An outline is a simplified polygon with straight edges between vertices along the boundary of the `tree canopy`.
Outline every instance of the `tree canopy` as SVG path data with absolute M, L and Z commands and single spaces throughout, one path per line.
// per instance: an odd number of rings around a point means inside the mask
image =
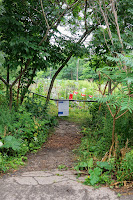
M 51 90 L 54 80 L 73 55 L 79 57 L 85 54 L 87 58 L 90 53 L 90 48 L 92 56 L 88 67 L 95 65 L 95 69 L 100 67 L 103 63 L 110 67 L 120 65 L 121 61 L 114 60 L 119 57 L 118 53 L 126 56 L 131 52 L 132 46 L 132 26 L 131 22 L 132 14 L 132 2 L 128 0 L 124 1 L 123 0 L 117 1 L 100 0 L 90 1 L 84 0 L 66 1 L 60 1 L 55 0 L 51 1 L 35 0 L 24 0 L 20 1 L 12 0 L 7 1 L 3 0 L 2 3 L 0 15 L 1 15 L 0 22 L 1 26 L 0 28 L 1 40 L 0 49 L 1 51 L 0 56 L 4 59 L 5 55 L 5 61 L 3 66 L 3 72 L 0 73 L 0 78 L 10 91 L 10 108 L 12 105 L 13 95 L 12 90 L 16 83 L 18 83 L 17 96 L 17 101 L 19 101 L 19 95 L 21 104 L 30 85 L 33 81 L 33 78 L 38 70 L 43 70 L 49 67 L 57 70 L 53 77 L 48 95 L 50 95 Z M 88 46 L 86 45 L 86 52 L 83 43 L 93 31 L 92 39 Z M 63 33 L 59 27 L 64 27 L 71 33 L 70 36 Z M 123 66 L 125 61 L 123 61 L 121 67 L 127 69 L 129 68 L 127 66 Z M 89 67 L 88 73 L 92 73 Z M 130 79 L 131 81 L 131 73 L 129 73 Z M 111 59 L 108 57 L 114 57 Z M 21 91 L 21 97 L 19 94 Z
M 44 69 L 48 67 L 56 68 L 57 66 L 61 65 L 70 53 L 77 55 L 81 55 L 83 46 L 78 44 L 82 41 L 82 36 L 77 38 L 79 42 L 75 42 L 72 37 L 68 38 L 60 33 L 57 28 L 58 28 L 59 24 L 63 23 L 67 24 L 69 22 L 70 24 L 70 17 L 66 16 L 71 14 L 71 20 L 75 14 L 75 18 L 76 16 L 75 11 L 78 1 L 72 2 L 67 1 L 64 5 L 63 1 L 57 2 L 59 1 L 18 1 L 11 0 L 7 1 L 3 1 L 2 3 L 4 10 L 1 14 L 1 20 L 0 18 L 1 28 L 0 30 L 1 34 L 1 47 L 2 51 L 6 55 L 4 64 L 5 74 L 1 74 L 0 78 L 10 89 L 10 108 L 12 104 L 12 89 L 15 84 L 19 81 L 19 87 L 21 87 L 21 102 L 23 101 L 24 96 L 34 77 L 37 70 Z M 13 79 L 10 81 L 9 74 L 13 71 Z M 87 33 L 83 34 L 83 39 Z M 21 82 L 23 85 L 23 89 L 21 86 Z

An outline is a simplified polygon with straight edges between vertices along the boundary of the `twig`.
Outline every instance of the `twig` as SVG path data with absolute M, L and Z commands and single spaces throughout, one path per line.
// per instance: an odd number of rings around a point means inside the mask
M 0 76 L 0 80 L 2 80 L 8 87 L 9 85 L 9 84 L 6 80 L 1 77 L 3 76 Z
M 78 0 L 75 2 L 70 6 L 68 8 L 68 5 L 66 9 L 64 9 L 64 10 L 61 14 L 56 20 L 52 22 L 51 26 L 48 27 L 46 32 L 42 40 L 40 41 L 39 46 L 47 39 L 48 34 L 50 30 L 61 18 L 62 17 L 63 17 L 67 10 L 71 9 L 73 6 L 79 2 L 79 0 Z
M 87 22 L 86 20 L 87 16 L 86 18 L 87 6 L 87 0 L 85 0 L 85 11 L 84 15 L 85 23 L 85 28 L 87 31 Z
M 112 4 L 112 9 L 115 19 L 115 21 L 117 29 L 117 33 L 121 44 L 123 50 L 123 43 L 121 38 L 119 26 L 118 22 L 117 13 L 115 9 L 115 7 L 114 0 L 111 0 Z
M 46 15 L 44 11 L 42 0 L 40 0 L 42 11 L 46 24 L 47 25 L 47 29 L 49 29 L 49 26 L 48 21 L 46 17 Z
M 120 88 L 118 86 L 118 84 L 117 84 L 106 74 L 102 72 L 100 73 L 102 73 L 110 79 L 118 89 L 122 92 Z
M 130 110 L 126 110 L 126 111 L 116 118 L 115 117 L 116 120 L 128 112 Z
M 17 77 L 11 85 L 11 87 L 13 87 L 20 77 L 24 74 L 28 67 L 30 62 L 30 60 L 29 58 L 26 64 L 25 63 L 25 68 L 23 70 Z
M 101 6 L 101 1 L 100 0 L 98 1 L 99 3 L 100 9 L 102 14 L 105 21 L 105 23 L 107 27 L 108 32 L 112 45 L 114 46 L 112 38 L 112 34 L 110 29 L 108 19 Z
M 110 107 L 106 101 L 106 103 L 108 108 L 113 118 L 114 118 L 114 116 L 110 108 Z

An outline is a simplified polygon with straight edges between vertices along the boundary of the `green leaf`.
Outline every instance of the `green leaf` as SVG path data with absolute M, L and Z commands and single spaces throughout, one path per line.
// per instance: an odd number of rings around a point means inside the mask
M 20 140 L 18 140 L 13 136 L 6 136 L 4 139 L 4 145 L 0 148 L 6 148 L 7 149 L 11 148 L 15 151 L 19 151 L 21 148 L 21 144 Z
M 97 166 L 103 169 L 103 168 L 107 170 L 111 170 L 111 165 L 107 162 L 99 162 L 98 160 L 97 165 Z
M 101 173 L 102 173 L 102 170 L 98 167 L 97 167 L 93 170 L 90 169 L 89 172 L 90 176 L 89 180 L 90 178 L 90 184 L 93 185 L 94 185 L 99 182 Z
M 88 169 L 93 167 L 93 158 L 91 158 L 88 162 Z

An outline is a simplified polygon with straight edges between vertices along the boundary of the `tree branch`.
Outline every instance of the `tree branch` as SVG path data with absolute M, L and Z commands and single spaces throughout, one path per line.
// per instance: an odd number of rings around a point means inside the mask
M 113 45 L 112 35 L 109 25 L 108 19 L 101 6 L 101 1 L 99 0 L 99 4 L 101 12 L 103 16 L 105 23 L 107 27 L 108 32 L 112 45 Z
M 50 96 L 53 86 L 55 80 L 57 76 L 60 72 L 65 66 L 72 56 L 73 55 L 73 51 L 71 51 L 66 59 L 61 66 L 61 68 L 60 66 L 58 70 L 57 70 L 52 78 L 49 88 L 46 100 L 46 107 L 49 101 L 50 97 Z M 81 43 L 84 38 L 88 32 L 86 30 L 80 39 L 77 43 L 77 44 Z
M 118 89 L 122 92 L 120 88 L 119 89 L 118 84 L 115 83 L 109 76 L 102 72 L 100 73 L 102 73 L 110 79 Z
M 115 9 L 115 7 L 114 0 L 111 0 L 112 4 L 112 9 L 115 19 L 115 20 L 117 31 L 118 36 L 121 44 L 123 50 L 123 43 L 121 38 L 119 26 L 118 21 L 117 13 Z
M 0 76 L 0 80 L 2 80 L 5 85 L 9 86 L 9 83 L 3 78 L 1 77 L 3 76 Z
M 111 90 L 111 94 L 115 88 L 116 88 L 118 84 L 116 84 Z
M 29 86 L 30 86 L 35 75 L 35 73 L 37 69 L 37 68 L 36 66 L 33 70 L 29 80 L 28 81 L 28 82 L 24 89 L 23 90 L 22 95 L 21 93 L 20 103 L 22 104 L 26 93 L 27 93 Z
M 110 107 L 106 101 L 106 103 L 108 108 L 113 118 L 114 118 L 114 116 L 110 108 Z
M 122 116 L 130 110 L 126 110 L 126 111 L 116 118 L 115 117 L 116 120 Z
M 46 17 L 46 15 L 44 11 L 42 0 L 40 0 L 42 11 L 46 24 L 47 25 L 47 29 L 49 29 L 49 26 L 48 21 Z
M 85 28 L 87 31 L 87 20 L 86 22 L 87 16 L 86 17 L 87 7 L 87 0 L 85 0 L 85 11 L 84 16 L 85 24 Z
M 43 45 L 42 44 L 47 38 L 49 31 L 53 26 L 54 28 L 54 26 L 61 18 L 62 17 L 63 17 L 67 10 L 70 10 L 73 6 L 79 2 L 79 0 L 78 0 L 75 2 L 70 6 L 68 8 L 68 5 L 66 9 L 64 9 L 64 10 L 58 18 L 54 21 L 53 20 L 51 27 L 50 25 L 48 29 L 47 27 L 47 30 L 42 40 L 40 41 L 39 46 Z
M 26 64 L 25 63 L 25 68 L 23 70 L 17 77 L 11 85 L 10 87 L 13 87 L 21 76 L 24 74 L 28 67 L 30 62 L 30 60 L 29 58 Z

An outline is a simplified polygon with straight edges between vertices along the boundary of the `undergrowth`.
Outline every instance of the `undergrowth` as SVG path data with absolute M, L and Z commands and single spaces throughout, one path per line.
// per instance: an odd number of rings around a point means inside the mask
M 44 142 L 46 142 L 47 138 L 49 134 L 49 129 L 56 125 L 57 121 L 54 116 L 48 114 L 48 112 L 45 108 L 43 103 L 38 99 L 34 99 L 28 98 L 22 106 L 12 108 L 11 112 L 10 110 L 9 110 L 7 105 L 3 104 L 0 107 L 0 172 L 5 172 L 12 168 L 15 168 L 20 165 L 24 165 L 24 161 L 28 158 L 26 158 L 26 153 L 30 151 L 35 152 L 41 147 Z
M 109 185 L 113 187 L 116 186 L 118 187 L 124 185 L 133 181 L 133 134 L 132 136 L 133 128 L 133 121 L 132 114 L 128 113 L 117 121 L 116 126 L 115 133 L 116 131 L 115 140 L 115 148 L 112 155 L 109 155 L 110 148 L 112 143 L 112 119 L 104 104 L 99 112 L 99 105 L 96 103 L 91 104 L 88 112 L 89 114 L 85 121 L 81 119 L 85 111 L 82 114 L 82 110 L 79 110 L 79 118 L 80 126 L 82 123 L 82 127 L 81 131 L 83 135 L 80 146 L 73 151 L 77 156 L 77 163 L 75 166 L 75 170 L 77 170 L 79 174 L 86 173 L 86 179 L 84 184 L 91 185 L 96 186 L 94 185 L 104 184 Z M 73 115 L 75 116 L 75 112 Z M 87 110 L 86 113 L 87 115 Z

